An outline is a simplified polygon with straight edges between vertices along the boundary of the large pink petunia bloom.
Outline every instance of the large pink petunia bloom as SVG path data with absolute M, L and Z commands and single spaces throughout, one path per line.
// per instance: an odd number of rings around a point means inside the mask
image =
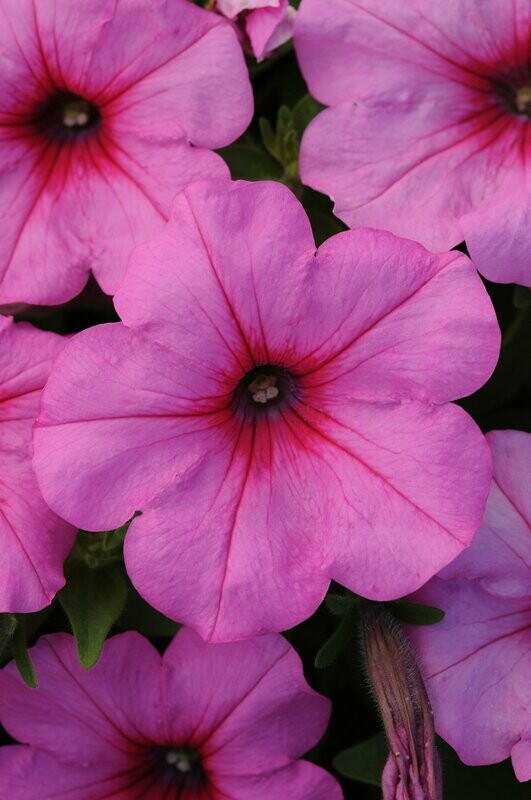
M 92 269 L 103 291 L 114 294 L 133 246 L 154 236 L 164 225 L 173 196 L 190 181 L 203 176 L 229 176 L 223 160 L 209 150 L 229 144 L 244 131 L 252 116 L 252 93 L 241 49 L 230 25 L 219 16 L 200 9 L 187 0 L 37 0 L 0 0 L 0 62 L 3 68 L 0 89 L 0 214 L 4 228 L 0 246 L 0 302 L 60 303 L 79 293 Z
M 41 638 L 30 652 L 39 678 L 39 689 L 28 689 L 12 664 L 0 671 L 0 721 L 12 736 L 25 744 L 0 747 L 0 795 L 11 800 L 111 800 L 164 800 L 177 797 L 181 800 L 263 800 L 287 797 L 299 800 L 340 800 L 342 793 L 335 779 L 320 767 L 299 759 L 323 734 L 330 713 L 330 701 L 314 692 L 306 683 L 298 655 L 280 635 L 271 635 L 242 643 L 208 645 L 190 630 L 181 629 L 162 657 L 148 641 L 137 633 L 125 633 L 108 639 L 99 662 L 88 672 L 80 666 L 72 635 L 55 634 Z
M 335 199 L 335 213 L 350 226 L 374 225 L 417 240 L 433 250 L 448 249 L 464 239 L 479 271 L 492 281 L 531 284 L 531 58 L 531 5 L 528 0 L 452 0 L 448 2 L 381 0 L 302 0 L 294 33 L 298 59 L 313 96 L 330 107 L 312 121 L 302 141 L 300 167 L 303 181 Z
M 517 777 L 522 781 L 531 779 L 531 498 L 529 490 L 531 480 L 531 434 L 514 431 L 496 431 L 487 435 L 493 454 L 494 476 L 482 525 L 469 549 L 413 596 L 416 600 L 442 608 L 447 613 L 442 622 L 433 626 L 414 627 L 410 633 L 424 664 L 428 690 L 433 704 L 437 731 L 454 747 L 463 761 L 471 765 L 495 763 L 511 756 Z
M 472 392 L 486 380 L 496 360 L 500 336 L 491 304 L 469 259 L 458 252 L 433 256 L 419 245 L 373 229 L 347 232 L 329 239 L 316 253 L 308 217 L 292 193 L 280 184 L 221 181 L 203 181 L 186 188 L 174 203 L 170 223 L 157 239 L 136 249 L 114 303 L 123 322 L 94 327 L 76 336 L 59 358 L 46 389 L 35 433 L 35 463 L 42 491 L 55 510 L 89 530 L 113 528 L 141 509 L 126 535 L 125 558 L 130 577 L 147 600 L 168 615 L 195 627 L 206 639 L 227 640 L 287 628 L 309 616 L 322 600 L 331 577 L 369 598 L 392 598 L 417 588 L 465 548 L 480 523 L 491 477 L 489 449 L 471 418 L 447 400 Z
M 0 613 L 33 612 L 49 604 L 58 590 L 64 585 L 62 565 L 73 543 L 75 530 L 47 507 L 39 491 L 31 464 L 32 450 L 31 444 L 32 428 L 38 411 L 41 392 L 49 374 L 53 360 L 65 342 L 60 336 L 39 330 L 25 323 L 16 324 L 9 318 L 0 316 Z

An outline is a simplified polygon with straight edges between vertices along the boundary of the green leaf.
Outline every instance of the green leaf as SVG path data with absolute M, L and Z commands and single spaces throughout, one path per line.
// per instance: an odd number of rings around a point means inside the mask
M 112 564 L 96 569 L 92 569 L 83 564 L 74 562 L 66 566 L 65 571 L 67 582 L 65 587 L 59 592 L 58 597 L 71 625 L 76 641 L 77 650 L 80 662 L 86 669 L 90 669 L 98 660 L 105 640 L 111 628 L 122 612 L 126 601 L 127 593 L 126 583 L 118 567 Z
M 445 614 L 443 610 L 436 607 L 414 603 L 403 600 L 399 600 L 386 603 L 389 610 L 396 618 L 405 623 L 415 625 L 431 625 L 439 623 L 444 618 Z
M 18 624 L 16 616 L 13 614 L 2 613 L 4 614 L 0 614 L 0 666 L 11 657 L 12 649 L 12 640 Z
M 370 738 L 339 753 L 333 760 L 333 766 L 340 774 L 349 779 L 376 786 L 380 786 L 382 772 L 389 753 L 389 747 L 383 731 Z
M 278 145 L 278 138 L 268 120 L 264 117 L 260 117 L 258 122 L 262 140 L 266 149 L 273 157 L 279 161 L 281 161 Z
M 227 164 L 234 180 L 279 180 L 282 176 L 282 170 L 278 162 L 262 149 L 254 145 L 244 144 L 234 144 L 218 151 Z
M 36 673 L 27 649 L 26 640 L 26 634 L 24 624 L 19 619 L 13 635 L 12 644 L 12 651 L 14 659 L 20 674 L 25 683 L 31 688 L 38 688 L 38 682 Z
M 355 629 L 358 619 L 358 610 L 356 607 L 344 615 L 335 631 L 317 652 L 314 663 L 317 669 L 323 669 L 329 667 L 342 653 L 353 639 Z
M 300 140 L 305 129 L 315 116 L 326 108 L 307 93 L 295 105 L 292 110 L 292 120 Z

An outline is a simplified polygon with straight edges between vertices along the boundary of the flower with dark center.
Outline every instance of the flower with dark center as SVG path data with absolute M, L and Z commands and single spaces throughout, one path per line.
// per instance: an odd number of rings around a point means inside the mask
M 490 458 L 484 439 L 470 417 L 447 400 L 473 392 L 489 376 L 498 355 L 499 331 L 488 297 L 469 259 L 458 253 L 432 255 L 419 245 L 381 231 L 348 232 L 329 239 L 316 251 L 307 215 L 292 193 L 279 183 L 214 181 L 196 182 L 175 199 L 169 224 L 159 238 L 136 249 L 114 303 L 124 323 L 89 328 L 71 340 L 48 382 L 34 434 L 35 467 L 45 499 L 58 514 L 86 530 L 114 529 L 140 511 L 126 533 L 124 552 L 128 573 L 142 595 L 159 610 L 196 628 L 207 639 L 228 640 L 293 626 L 316 610 L 332 578 L 367 597 L 391 599 L 418 587 L 466 546 L 480 523 L 490 479 Z
M 367 225 L 384 228 L 419 241 L 436 253 L 459 244 L 464 239 L 477 269 L 490 280 L 531 285 L 531 3 L 527 0 L 459 0 L 449 3 L 440 2 L 381 0 L 305 0 L 296 18 L 294 40 L 299 63 L 313 96 L 330 107 L 309 124 L 301 143 L 300 169 L 303 182 L 334 197 L 336 214 L 351 227 Z
M 125 633 L 108 639 L 98 662 L 89 672 L 80 665 L 72 635 L 58 634 L 42 637 L 30 651 L 39 679 L 38 689 L 27 688 L 13 663 L 0 671 L 0 722 L 12 736 L 25 744 L 0 747 L 0 797 L 12 800 L 109 800 L 274 800 L 341 800 L 342 792 L 336 780 L 321 768 L 300 758 L 324 733 L 330 712 L 330 701 L 314 692 L 306 683 L 299 656 L 281 635 L 271 635 L 229 645 L 208 645 L 190 630 L 181 629 L 162 656 L 139 633 Z
M 185 184 L 201 176 L 229 176 L 225 163 L 210 150 L 229 144 L 245 130 L 252 114 L 252 93 L 240 45 L 230 25 L 219 16 L 202 10 L 187 0 L 74 0 L 0 0 L 0 61 L 3 70 L 0 85 L 0 213 L 4 230 L 0 242 L 0 305 L 21 302 L 44 304 L 62 303 L 80 292 L 92 271 L 104 292 L 113 294 L 123 274 L 128 256 L 135 244 L 154 236 L 165 225 L 171 199 Z

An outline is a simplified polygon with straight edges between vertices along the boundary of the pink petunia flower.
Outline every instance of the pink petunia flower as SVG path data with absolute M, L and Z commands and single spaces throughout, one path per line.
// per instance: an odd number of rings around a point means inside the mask
M 424 663 L 428 690 L 434 707 L 437 730 L 454 748 L 465 763 L 472 765 L 496 763 L 510 756 L 519 781 L 531 780 L 531 496 L 529 491 L 531 474 L 531 435 L 515 431 L 496 431 L 487 435 L 494 459 L 494 476 L 483 522 L 470 548 L 413 596 L 416 600 L 442 608 L 447 614 L 441 623 L 431 626 L 417 626 L 409 631 Z
M 181 629 L 162 657 L 140 634 L 129 632 L 108 639 L 98 664 L 87 672 L 79 664 L 72 635 L 56 634 L 42 637 L 30 653 L 40 681 L 38 690 L 27 688 L 12 664 L 0 671 L 0 721 L 12 736 L 25 744 L 0 747 L 0 795 L 11 800 L 111 800 L 164 800 L 173 796 L 186 800 L 268 800 L 287 797 L 299 800 L 340 800 L 343 794 L 334 778 L 318 766 L 299 759 L 323 734 L 330 712 L 329 701 L 312 690 L 305 681 L 299 656 L 279 634 L 244 642 L 221 645 L 206 644 L 190 630 Z
M 78 0 L 69 3 L 56 0 L 0 0 L 0 62 L 3 70 L 0 91 L 0 212 L 4 229 L 0 244 L 0 302 L 60 303 L 79 293 L 92 270 L 105 293 L 115 292 L 134 244 L 155 236 L 164 226 L 172 197 L 188 182 L 202 176 L 229 176 L 223 160 L 208 149 L 227 145 L 244 131 L 252 115 L 252 93 L 241 49 L 229 23 L 185 0 Z
M 300 164 L 302 181 L 335 199 L 335 213 L 350 226 L 374 225 L 417 240 L 434 250 L 447 249 L 465 239 L 471 256 L 480 272 L 493 281 L 531 284 L 531 60 L 531 5 L 528 0 L 455 0 L 451 3 L 414 0 L 302 0 L 294 35 L 299 62 L 313 96 L 330 107 L 312 121 L 302 141 Z
M 170 223 L 157 239 L 136 249 L 114 302 L 123 322 L 91 328 L 74 337 L 58 360 L 46 389 L 35 434 L 35 464 L 43 494 L 57 512 L 88 530 L 112 528 L 141 510 L 128 531 L 124 551 L 129 574 L 144 598 L 166 614 L 195 627 L 206 639 L 227 640 L 290 627 L 309 616 L 322 600 L 331 577 L 370 599 L 392 598 L 414 590 L 466 547 L 480 523 L 490 483 L 490 453 L 473 420 L 447 400 L 471 393 L 487 379 L 497 359 L 499 332 L 491 304 L 469 259 L 458 252 L 433 256 L 419 245 L 384 232 L 363 230 L 335 235 L 316 252 L 308 217 L 292 193 L 279 183 L 220 181 L 203 181 L 186 188 L 174 202 Z
M 241 34 L 244 44 L 253 54 L 259 63 L 280 46 L 292 38 L 296 10 L 289 4 L 288 0 L 217 0 L 216 9 L 230 19 L 234 21 Z M 240 20 L 235 19 L 241 14 Z
M 53 360 L 63 346 L 64 340 L 59 336 L 36 329 L 25 323 L 15 324 L 11 318 L 0 317 L 0 605 L 0 613 L 34 612 L 49 604 L 58 590 L 65 584 L 62 565 L 73 543 L 75 530 L 47 507 L 39 491 L 31 465 L 31 431 L 38 410 L 41 391 L 49 374 Z

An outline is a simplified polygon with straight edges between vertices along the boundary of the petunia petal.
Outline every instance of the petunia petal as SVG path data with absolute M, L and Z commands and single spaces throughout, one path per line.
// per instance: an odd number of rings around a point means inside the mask
M 159 610 L 194 627 L 204 638 L 228 641 L 269 631 L 286 629 L 310 615 L 323 598 L 329 579 L 320 572 L 322 564 L 319 548 L 314 547 L 316 525 L 320 525 L 319 502 L 313 499 L 315 468 L 302 447 L 294 443 L 288 429 L 270 431 L 267 425 L 244 425 L 223 451 L 211 451 L 205 459 L 155 498 L 129 529 L 125 547 L 126 565 L 131 578 L 142 595 Z M 179 508 L 178 524 L 175 521 L 174 508 Z
M 215 449 L 223 436 L 215 428 L 226 420 L 227 390 L 214 373 L 203 375 L 192 362 L 184 372 L 182 361 L 177 369 L 171 351 L 118 324 L 110 324 L 86 330 L 72 340 L 59 358 L 45 391 L 45 404 L 34 431 L 34 461 L 42 491 L 49 504 L 66 518 L 89 530 L 101 530 L 122 524 L 138 509 L 142 508 L 161 488 L 196 462 L 206 450 Z M 76 397 L 75 409 L 68 400 L 74 393 Z M 77 367 L 82 361 L 86 367 L 81 373 Z
M 161 719 L 159 673 L 161 657 L 148 641 L 132 631 L 112 638 L 106 644 L 99 662 L 88 672 L 79 663 L 73 637 L 65 634 L 54 634 L 41 638 L 31 650 L 31 656 L 39 681 L 38 691 L 26 687 L 13 662 L 0 672 L 0 720 L 12 736 L 39 749 L 63 763 L 75 763 L 106 772 L 111 765 L 116 772 L 123 771 L 139 760 L 143 746 L 153 735 Z
M 363 596 L 378 600 L 393 599 L 419 586 L 466 547 L 480 524 L 491 474 L 488 448 L 475 423 L 457 406 L 425 406 L 412 401 L 371 403 L 350 401 L 323 409 L 305 403 L 297 414 L 300 427 L 306 429 L 309 445 L 318 458 L 319 480 L 327 490 L 315 493 L 326 496 L 326 515 L 318 524 L 328 575 Z
M 134 781 L 134 770 L 122 765 L 122 775 L 118 764 L 98 764 L 96 769 L 93 763 L 89 765 L 79 759 L 78 763 L 62 763 L 45 752 L 30 747 L 13 745 L 0 747 L 0 795 L 13 800 L 54 800 L 128 800 L 131 796 L 126 787 Z M 143 795 L 148 800 L 162 800 L 160 795 Z
M 207 644 L 190 630 L 181 629 L 164 655 L 165 679 L 164 691 L 167 703 L 168 734 L 174 741 L 187 740 L 201 751 L 207 769 L 211 774 L 228 776 L 259 774 L 284 766 L 314 745 L 324 731 L 330 712 L 329 702 L 312 691 L 305 682 L 299 657 L 282 637 L 273 635 L 258 637 L 249 641 L 217 645 Z
M 312 319 L 312 328 L 299 326 L 300 338 L 305 337 L 306 355 L 291 366 L 293 370 L 303 375 L 302 385 L 313 393 L 319 391 L 324 402 L 353 396 L 360 399 L 380 399 L 407 397 L 442 402 L 472 393 L 484 383 L 494 369 L 499 351 L 500 333 L 493 308 L 480 280 L 470 261 L 459 253 L 433 255 L 417 243 L 401 239 L 382 231 L 359 229 L 334 236 L 322 245 L 308 271 L 298 303 L 305 319 Z M 481 348 L 470 349 L 471 339 L 482 343 Z M 304 352 L 302 344 L 296 349 Z
M 55 594 L 64 584 L 62 565 L 73 543 L 75 531 L 48 508 L 39 492 L 31 466 L 31 431 L 38 409 L 41 390 L 49 373 L 52 361 L 64 344 L 60 336 L 35 329 L 23 323 L 15 325 L 11 319 L 0 318 L 0 536 L 2 555 L 0 590 L 0 612 L 26 612 L 35 611 L 49 604 Z
M 529 255 L 531 251 L 531 180 L 527 171 L 523 173 L 520 186 L 517 177 L 509 171 L 504 181 L 500 180 L 484 203 L 479 207 L 475 208 L 463 218 L 463 229 L 468 249 L 481 274 L 490 280 L 501 283 L 516 283 L 531 287 L 531 259 Z M 522 131 L 522 146 L 525 146 L 526 127 Z
M 314 253 L 315 246 L 309 222 L 301 205 L 289 190 L 277 183 L 255 183 L 219 181 L 202 181 L 189 186 L 175 199 L 169 224 L 160 238 L 134 251 L 123 282 L 115 298 L 116 309 L 126 325 L 134 325 L 182 350 L 202 354 L 207 347 L 224 345 L 236 353 L 244 369 L 290 350 L 290 339 L 297 334 L 290 326 L 302 321 L 297 304 L 301 289 L 299 272 L 291 266 L 299 260 Z M 189 313 L 194 314 L 194 325 L 190 325 Z M 227 248 L 227 235 L 232 245 Z
M 471 765 L 495 763 L 506 758 L 520 739 L 520 732 L 528 725 L 531 696 L 529 677 L 531 669 L 531 650 L 529 646 L 531 615 L 527 598 L 505 599 L 501 607 L 499 597 L 491 595 L 467 579 L 448 581 L 436 578 L 413 596 L 412 600 L 442 608 L 446 616 L 437 626 L 417 626 L 409 632 L 420 652 L 431 700 L 435 710 L 436 729 L 456 749 L 462 761 Z
M 340 786 L 334 778 L 324 770 L 316 765 L 304 761 L 300 761 L 269 774 L 224 778 L 218 780 L 217 785 L 223 792 L 223 797 L 229 797 L 235 800 L 247 800 L 251 797 L 255 800 L 269 800 L 274 797 L 284 797 L 288 796 L 294 800 L 341 800 L 343 796 Z

